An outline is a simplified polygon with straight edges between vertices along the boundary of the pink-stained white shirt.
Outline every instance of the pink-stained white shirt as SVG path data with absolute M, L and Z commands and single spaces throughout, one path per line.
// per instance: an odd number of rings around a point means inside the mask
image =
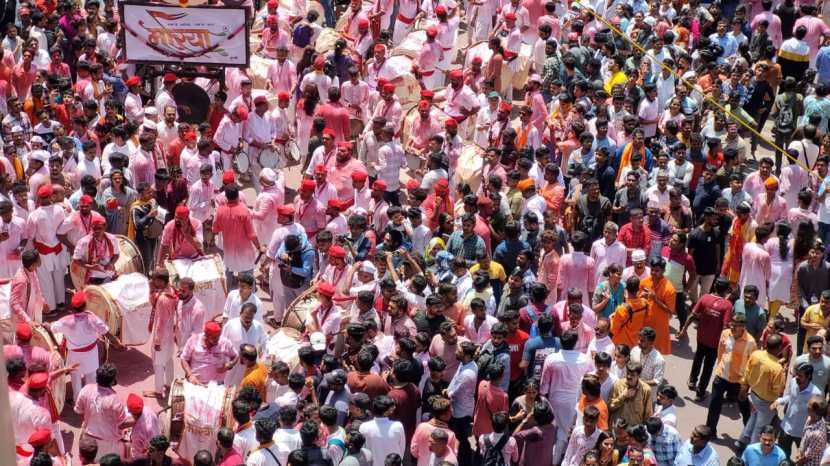
M 53 332 L 63 334 L 69 350 L 82 349 L 96 342 L 99 337 L 109 332 L 109 328 L 106 323 L 90 311 L 85 311 L 77 313 L 73 313 L 63 317 L 50 325 Z
M 458 91 L 449 85 L 444 92 L 445 100 L 443 110 L 452 117 L 461 117 L 462 113 L 462 109 L 469 111 L 479 107 L 479 102 L 474 92 L 467 85 L 463 85 Z
M 172 347 L 175 343 L 175 326 L 178 303 L 178 298 L 175 291 L 172 287 L 168 287 L 160 292 L 153 292 L 150 299 L 151 303 L 154 307 L 153 332 L 153 345 L 158 345 L 164 347 Z
M 340 325 L 344 311 L 334 304 L 328 310 L 324 310 L 320 305 L 306 316 L 305 322 L 306 326 L 312 325 L 325 335 L 328 344 L 333 344 L 336 337 L 340 329 Z
M 594 260 L 595 264 L 594 284 L 599 283 L 602 279 L 605 268 L 612 264 L 616 264 L 623 268 L 626 266 L 627 252 L 625 245 L 617 239 L 609 246 L 604 238 L 600 238 L 593 243 L 590 255 Z
M 368 213 L 371 199 L 371 191 L 368 186 L 368 180 L 360 191 L 353 189 L 353 195 L 354 203 L 350 209 L 350 214 L 360 209 Z
M 321 145 L 313 151 L 307 168 L 305 174 L 312 177 L 315 169 L 317 165 L 331 166 L 333 160 L 336 160 L 337 148 L 333 146 L 330 151 L 326 149 L 325 145 Z
M 356 84 L 351 81 L 346 81 L 341 86 L 341 103 L 349 109 L 351 117 L 361 120 L 364 124 L 368 122 L 369 112 L 365 111 L 364 107 L 369 98 L 369 85 L 364 81 L 358 81 Z M 356 105 L 360 110 L 351 107 Z
M 742 264 L 739 282 L 741 289 L 745 286 L 751 284 L 756 286 L 759 290 L 758 301 L 759 305 L 765 307 L 767 304 L 767 292 L 768 288 L 767 284 L 771 276 L 772 271 L 771 266 L 771 259 L 770 255 L 763 246 L 755 242 L 745 244 L 742 253 Z
M 399 190 L 400 186 L 400 170 L 407 165 L 407 160 L 406 155 L 400 145 L 393 140 L 384 144 L 379 148 L 378 155 L 378 162 L 375 167 L 377 175 L 377 179 L 384 181 L 386 183 L 388 192 L 393 192 Z
M 61 205 L 40 206 L 30 213 L 26 225 L 26 236 L 35 241 L 43 244 L 49 247 L 53 247 L 59 244 L 57 236 L 58 229 L 65 219 L 65 211 Z M 65 266 L 60 255 L 54 254 L 41 254 L 41 267 L 48 271 L 59 270 Z
M 261 33 L 261 43 L 264 48 L 264 53 L 267 58 L 276 59 L 278 47 L 282 45 L 287 47 L 289 39 L 287 32 L 281 31 L 279 27 L 272 31 L 271 27 L 265 27 Z
M 30 452 L 31 448 L 28 444 L 29 437 L 37 430 L 42 428 L 52 430 L 53 426 L 51 415 L 48 410 L 43 407 L 26 393 L 25 387 L 19 391 L 10 390 L 8 394 L 10 405 L 10 415 L 14 425 L 14 433 L 15 443 Z
M 189 194 L 187 202 L 191 217 L 200 221 L 204 222 L 212 216 L 214 212 L 214 208 L 212 203 L 216 190 L 214 184 L 210 180 L 206 183 L 201 179 L 190 185 L 188 190 Z
M 583 352 L 575 350 L 563 350 L 548 355 L 543 364 L 540 386 L 540 394 L 545 395 L 550 400 L 556 400 L 561 403 L 571 400 L 576 403 L 581 392 L 580 387 L 583 376 L 591 370 L 591 358 Z
M 326 103 L 328 100 L 328 90 L 334 84 L 331 78 L 325 74 L 314 71 L 307 74 L 302 78 L 300 85 L 300 89 L 305 89 L 307 85 L 312 85 L 316 86 L 320 97 L 320 103 Z
M 430 138 L 441 133 L 443 129 L 439 119 L 433 117 L 433 112 L 430 112 L 429 117 L 425 119 L 418 117 L 413 121 L 412 128 L 410 132 L 408 145 L 419 151 L 423 151 L 427 149 Z
M 179 300 L 177 304 L 176 313 L 176 320 L 178 331 L 177 342 L 180 347 L 183 347 L 189 339 L 193 336 L 199 335 L 203 330 L 205 322 L 205 307 L 197 297 L 193 296 L 190 300 L 186 301 Z
M 328 201 L 331 199 L 338 199 L 337 191 L 336 187 L 327 179 L 325 183 L 318 184 L 315 191 L 314 196 L 324 207 L 328 205 Z
M 559 268 L 560 256 L 553 248 L 551 251 L 543 252 L 540 261 L 540 266 L 538 270 L 537 278 L 539 282 L 544 284 L 548 287 L 549 293 L 545 303 L 552 306 L 558 299 L 558 295 L 557 291 L 559 279 Z
M 220 122 L 214 135 L 214 142 L 222 152 L 229 152 L 238 147 L 243 136 L 243 127 L 242 123 L 234 123 L 227 114 L 225 115 Z
M 416 62 L 420 72 L 426 75 L 430 75 L 435 72 L 444 55 L 444 53 L 441 45 L 437 40 L 430 42 L 428 39 L 422 46 L 417 55 Z
M 551 314 L 556 317 L 560 323 L 560 332 L 563 331 L 561 325 L 569 320 L 567 308 L 567 300 L 563 299 L 555 303 L 551 309 Z M 597 318 L 595 313 L 589 306 L 582 304 L 583 313 L 581 322 L 587 325 L 592 329 L 596 327 Z M 562 294 L 566 294 L 564 290 Z
M 326 230 L 330 230 L 335 237 L 339 235 L 348 234 L 349 232 L 348 221 L 346 217 L 341 213 L 332 218 L 326 225 Z
M 238 200 L 218 208 L 213 222 L 212 229 L 214 233 L 221 233 L 223 240 L 224 260 L 226 269 L 235 272 L 244 272 L 253 270 L 258 252 L 253 242 L 257 238 L 250 211 L 244 203 Z
M 148 457 L 148 452 L 150 444 L 150 440 L 154 437 L 161 434 L 159 419 L 155 412 L 150 408 L 145 406 L 140 417 L 136 421 L 130 436 L 130 454 L 131 460 L 135 460 Z
M 94 233 L 90 233 L 80 239 L 76 245 L 73 255 L 73 260 L 77 260 L 84 264 L 96 263 L 104 265 L 112 264 L 114 258 L 120 254 L 119 241 L 115 236 L 105 232 L 101 239 L 95 239 Z M 95 278 L 111 278 L 114 272 L 108 271 L 89 270 L 87 276 Z
M 275 126 L 272 114 L 266 111 L 261 117 L 256 111 L 250 113 L 245 125 L 244 138 L 248 143 L 257 142 L 255 143 L 266 144 L 270 143 L 276 138 Z
M 812 222 L 814 230 L 818 228 L 818 218 L 816 213 L 809 210 L 802 209 L 798 207 L 788 209 L 787 219 L 793 231 L 797 231 L 800 224 L 806 222 Z
M 199 333 L 193 335 L 189 338 L 182 351 L 181 356 L 182 360 L 187 361 L 190 366 L 192 373 L 200 383 L 206 384 L 212 381 L 222 384 L 224 380 L 224 372 L 220 371 L 221 367 L 228 363 L 237 357 L 237 353 L 231 342 L 226 338 L 221 337 L 215 346 L 208 348 L 205 344 L 205 337 L 203 333 Z
M 124 103 L 125 113 L 127 119 L 133 122 L 140 122 L 143 118 L 144 110 L 141 97 L 132 93 L 127 93 Z
M 578 335 L 578 340 L 575 348 L 574 349 L 583 353 L 587 353 L 588 348 L 594 337 L 594 329 L 586 323 L 580 321 L 576 330 Z M 561 331 L 564 332 L 571 328 L 570 321 L 566 320 L 561 323 Z
M 366 172 L 366 166 L 360 161 L 351 157 L 346 163 L 342 164 L 338 163 L 336 159 L 332 159 L 328 167 L 328 172 L 327 181 L 336 189 L 336 197 L 341 200 L 348 200 L 353 199 L 354 193 L 353 183 L 351 177 L 353 172 L 358 171 Z
M 809 172 L 799 165 L 795 164 L 790 164 L 782 168 L 780 178 L 780 186 L 779 193 L 786 201 L 789 208 L 798 207 L 798 194 L 802 189 L 810 186 L 812 180 Z M 794 226 L 793 231 L 798 230 Z
M 272 235 L 279 225 L 277 221 L 277 208 L 284 203 L 284 186 L 282 173 L 279 172 L 277 182 L 274 186 L 263 186 L 263 191 L 258 194 L 254 204 L 253 212 L 251 212 L 254 229 L 261 244 L 265 245 L 269 243 Z
M 156 164 L 152 153 L 148 153 L 140 148 L 130 154 L 129 169 L 132 174 L 132 179 L 136 186 L 137 185 L 142 182 L 146 182 L 152 184 L 155 180 Z
M 401 104 L 397 99 L 393 98 L 392 100 L 388 101 L 384 99 L 380 99 L 375 105 L 372 117 L 382 117 L 386 119 L 387 125 L 391 125 L 398 128 L 403 117 Z
M 48 370 L 57 369 L 52 367 L 50 353 L 44 349 L 30 344 L 8 344 L 3 346 L 4 357 L 7 359 L 18 357 L 23 359 L 25 364 L 27 367 L 33 364 L 42 365 Z
M 389 222 L 389 218 L 387 212 L 389 206 L 386 201 L 383 200 L 377 201 L 371 198 L 369 212 L 372 224 L 375 231 L 383 231 Z
M 752 214 L 755 221 L 759 224 L 770 222 L 774 223 L 779 220 L 786 218 L 788 211 L 787 203 L 784 198 L 776 194 L 771 203 L 767 203 L 766 193 L 760 193 L 754 200 L 752 207 Z
M 101 387 L 93 383 L 83 387 L 78 395 L 74 409 L 76 413 L 82 416 L 86 428 L 85 432 L 95 438 L 111 442 L 122 438 L 122 431 L 119 426 L 127 420 L 127 413 L 126 406 L 115 391 L 111 388 Z
M 822 44 L 822 39 L 825 34 L 830 34 L 830 27 L 820 18 L 816 16 L 805 16 L 796 20 L 796 21 L 793 27 L 793 33 L 801 26 L 805 26 L 807 30 L 807 33 L 804 40 L 810 47 L 810 51 L 811 63 L 815 61 L 816 56 Z
M 532 111 L 531 117 L 531 121 L 540 133 L 544 131 L 545 127 L 545 120 L 548 114 L 547 107 L 544 102 L 544 98 L 540 91 L 536 91 L 531 93 L 529 98 L 526 97 L 526 104 L 530 106 Z
M 585 305 L 589 304 L 590 297 L 596 285 L 596 267 L 594 259 L 581 252 L 573 252 L 562 256 L 559 263 L 559 288 L 564 294 L 569 289 L 573 287 L 580 289 L 582 292 L 582 301 Z
M 73 244 L 77 244 L 80 239 L 88 234 L 92 233 L 92 220 L 99 217 L 103 218 L 104 217 L 93 209 L 88 216 L 82 215 L 80 211 L 76 211 L 68 215 L 60 227 L 58 233 L 67 235 L 67 239 Z
M 271 88 L 273 93 L 286 92 L 291 93 L 296 86 L 297 80 L 296 65 L 288 59 L 281 63 L 277 59 L 269 65 L 267 73 L 267 79 L 271 84 Z
M 463 325 L 464 325 L 466 338 L 477 345 L 481 345 L 490 339 L 490 333 L 492 326 L 499 321 L 493 316 L 486 314 L 484 319 L 476 329 L 475 315 L 471 314 L 464 317 Z
M 764 187 L 765 180 L 762 180 L 758 171 L 756 171 L 749 174 L 744 181 L 743 190 L 748 194 L 751 199 L 755 199 L 759 194 L 765 193 L 765 185 Z M 774 175 L 769 175 L 774 178 Z
M 320 201 L 313 197 L 308 201 L 304 201 L 298 196 L 294 203 L 296 215 L 295 219 L 302 225 L 311 242 L 318 231 L 323 229 L 327 223 L 325 212 L 325 208 Z
M 7 223 L 0 219 L 0 231 L 6 232 L 10 236 L 5 240 L 0 242 L 0 277 L 12 277 L 22 265 L 20 253 L 17 252 L 21 240 L 25 238 L 25 220 L 13 216 L 10 222 Z
M 430 441 L 431 434 L 434 430 L 441 429 L 447 433 L 448 440 L 447 444 L 451 453 L 456 454 L 458 449 L 459 443 L 454 433 L 448 428 L 438 427 L 428 422 L 422 422 L 417 427 L 411 440 L 410 449 L 412 456 L 417 458 L 417 466 L 433 466 L 433 463 L 430 463 L 431 454 L 430 447 L 431 439 Z
M 290 235 L 295 235 L 303 239 L 303 238 L 308 239 L 305 228 L 300 224 L 295 222 L 287 225 L 280 225 L 273 233 L 268 244 L 268 248 L 266 252 L 266 256 L 272 259 L 276 259 L 277 252 L 282 245 L 286 237 Z
M 175 220 L 171 220 L 165 225 L 161 239 L 161 245 L 166 246 L 171 248 L 170 256 L 174 259 L 187 258 L 194 258 L 199 255 L 198 251 L 184 238 L 184 234 L 178 231 L 175 224 Z M 198 243 L 203 242 L 202 222 L 190 216 L 189 220 L 192 228 L 195 233 L 195 238 Z

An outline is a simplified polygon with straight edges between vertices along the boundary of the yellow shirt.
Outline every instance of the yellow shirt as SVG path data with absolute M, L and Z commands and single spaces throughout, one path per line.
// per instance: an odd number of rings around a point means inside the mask
M 491 280 L 496 279 L 503 283 L 507 281 L 506 273 L 503 266 L 491 259 L 488 270 L 488 274 Z M 475 274 L 480 268 L 480 264 L 476 263 L 470 267 L 470 273 Z
M 246 368 L 241 384 L 241 387 L 252 386 L 259 392 L 263 400 L 265 400 L 267 396 L 267 391 L 268 369 L 266 365 L 262 363 L 257 363 L 256 365 L 250 368 Z
M 653 411 L 651 399 L 651 387 L 640 379 L 639 385 L 635 396 L 629 399 L 624 398 L 628 388 L 626 380 L 623 378 L 614 383 L 609 399 L 608 409 L 610 413 L 609 424 L 614 425 L 617 419 L 622 418 L 630 425 L 643 424 L 652 415 Z
M 772 356 L 765 350 L 756 350 L 751 355 L 748 361 L 742 384 L 749 386 L 750 390 L 765 401 L 772 402 L 782 394 L 785 387 L 786 379 L 786 372 L 776 357 Z
M 610 95 L 612 94 L 612 90 L 615 85 L 620 84 L 625 84 L 628 78 L 624 72 L 618 71 L 611 76 L 605 83 L 604 86 L 605 91 Z
M 820 324 L 823 328 L 827 328 L 830 323 L 830 316 L 825 317 L 821 309 L 820 304 L 814 304 L 807 307 L 801 319 L 801 324 Z M 808 352 L 807 339 L 809 337 L 818 334 L 818 330 L 806 328 L 806 335 L 804 339 L 803 351 Z

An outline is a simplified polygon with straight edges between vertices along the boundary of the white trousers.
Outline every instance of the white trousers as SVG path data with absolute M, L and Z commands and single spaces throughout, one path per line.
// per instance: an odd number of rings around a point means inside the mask
M 62 268 L 57 270 L 49 271 L 42 266 L 37 268 L 36 272 L 39 280 L 44 298 L 50 310 L 55 310 L 57 306 L 65 303 L 65 296 L 66 290 L 64 277 L 66 270 Z M 38 318 L 36 321 L 40 321 Z
M 300 288 L 296 289 L 287 287 L 283 285 L 281 279 L 278 268 L 274 265 L 271 269 L 269 281 L 269 285 L 271 293 L 274 312 L 274 319 L 278 322 L 282 322 L 286 307 L 292 303 L 306 288 Z
M 435 90 L 444 85 L 445 73 L 439 69 L 435 69 L 432 75 L 428 76 L 422 78 L 423 83 L 426 88 L 434 91 Z
M 568 439 L 576 417 L 576 401 L 570 400 L 563 401 L 550 401 L 556 417 L 557 431 L 557 437 L 553 452 L 553 456 L 554 464 L 558 464 L 561 462 L 567 447 Z
M 413 30 L 413 23 L 407 24 L 404 23 L 398 19 L 395 23 L 394 27 L 393 36 L 393 45 L 396 46 L 400 44 Z
M 112 441 L 108 440 L 96 439 L 96 441 L 98 448 L 97 454 L 95 460 L 97 462 L 104 456 L 108 454 L 113 453 L 118 454 L 122 459 L 125 455 L 125 445 L 123 441 L 119 440 Z
M 96 372 L 94 371 L 89 373 L 83 374 L 78 370 L 72 372 L 70 376 L 73 393 L 73 397 L 76 401 L 80 391 L 85 384 L 95 383 L 96 379 Z M 84 379 L 83 385 L 81 380 L 82 376 Z
M 162 344 L 160 351 L 153 351 L 153 360 L 155 391 L 158 393 L 164 393 L 164 386 L 171 387 L 173 382 L 175 369 L 173 356 L 174 350 L 174 342 L 170 341 Z

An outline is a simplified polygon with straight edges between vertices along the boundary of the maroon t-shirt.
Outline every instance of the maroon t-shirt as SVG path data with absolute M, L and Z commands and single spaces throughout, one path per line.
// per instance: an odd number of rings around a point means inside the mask
M 692 310 L 692 314 L 697 316 L 697 340 L 698 344 L 703 345 L 709 348 L 717 348 L 719 343 L 721 333 L 731 318 L 732 308 L 732 304 L 726 299 L 713 294 L 707 294 L 702 296 Z
M 407 451 L 411 443 L 411 441 L 418 423 L 417 415 L 417 411 L 421 404 L 420 393 L 414 384 L 410 383 L 400 387 L 391 387 L 387 395 L 395 401 L 395 412 L 390 418 L 401 422 L 405 431 Z

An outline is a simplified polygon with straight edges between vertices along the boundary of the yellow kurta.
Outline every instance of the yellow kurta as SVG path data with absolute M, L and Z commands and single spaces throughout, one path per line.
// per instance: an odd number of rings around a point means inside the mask
M 672 315 L 676 312 L 675 307 L 676 293 L 674 288 L 670 281 L 664 277 L 659 282 L 655 287 L 652 277 L 648 276 L 640 284 L 640 289 L 648 288 L 670 309 L 670 313 L 665 310 L 656 304 L 653 298 L 649 300 L 648 312 L 645 325 L 652 327 L 656 332 L 655 348 L 662 354 L 667 355 L 671 354 L 671 343 L 669 325 L 669 321 Z

